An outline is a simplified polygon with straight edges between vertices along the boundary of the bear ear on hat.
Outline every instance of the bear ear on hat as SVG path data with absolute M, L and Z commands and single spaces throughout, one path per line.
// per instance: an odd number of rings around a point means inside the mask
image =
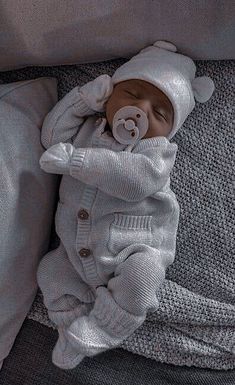
M 177 50 L 176 46 L 170 42 L 166 41 L 156 41 L 153 45 L 153 46 L 163 49 L 173 52 L 176 52 Z
M 195 98 L 198 102 L 203 103 L 209 100 L 213 93 L 215 88 L 214 83 L 212 79 L 206 76 L 201 76 L 203 77 L 198 77 L 192 80 L 191 85 L 192 83 L 192 87 L 193 93 Z

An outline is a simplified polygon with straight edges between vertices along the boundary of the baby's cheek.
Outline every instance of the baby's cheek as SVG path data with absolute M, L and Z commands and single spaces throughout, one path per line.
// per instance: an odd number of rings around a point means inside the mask
M 112 118 L 113 113 L 112 112 L 112 105 L 109 100 L 108 100 L 105 106 L 106 117 L 109 123 L 110 123 L 110 121 Z
M 120 107 L 115 103 L 114 105 L 113 101 L 109 102 L 108 100 L 106 107 L 106 117 L 108 121 L 108 122 L 111 126 L 115 113 L 122 107 Z
M 150 138 L 160 136 L 165 136 L 165 132 L 164 128 L 161 123 L 162 122 L 158 122 L 153 124 L 149 123 L 149 127 L 147 132 L 144 138 Z

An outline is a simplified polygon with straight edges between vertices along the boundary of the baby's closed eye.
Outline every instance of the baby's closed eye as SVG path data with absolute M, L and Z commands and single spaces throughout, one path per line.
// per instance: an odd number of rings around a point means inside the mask
M 133 92 L 127 91 L 126 89 L 126 93 L 128 93 L 128 94 L 137 98 L 138 96 Z
M 154 109 L 155 114 L 160 115 L 163 119 L 167 121 L 167 120 L 164 114 L 159 112 L 157 109 Z

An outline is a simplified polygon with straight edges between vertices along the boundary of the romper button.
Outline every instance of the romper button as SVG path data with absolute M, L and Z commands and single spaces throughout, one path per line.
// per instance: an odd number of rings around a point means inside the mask
M 79 218 L 84 220 L 88 219 L 89 215 L 87 211 L 83 209 L 78 212 L 78 216 Z
M 83 249 L 80 249 L 79 253 L 81 257 L 87 257 L 91 254 L 91 250 L 89 249 L 81 248 Z

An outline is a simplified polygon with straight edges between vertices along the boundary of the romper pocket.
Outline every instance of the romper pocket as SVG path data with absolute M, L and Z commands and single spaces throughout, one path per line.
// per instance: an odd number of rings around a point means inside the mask
M 146 244 L 150 246 L 152 243 L 153 238 L 152 233 L 152 228 L 151 224 L 152 220 L 152 216 L 141 216 L 127 215 L 119 213 L 114 213 L 114 220 L 111 224 L 109 234 L 108 248 L 110 252 L 116 255 L 122 250 L 128 246 L 132 244 Z

